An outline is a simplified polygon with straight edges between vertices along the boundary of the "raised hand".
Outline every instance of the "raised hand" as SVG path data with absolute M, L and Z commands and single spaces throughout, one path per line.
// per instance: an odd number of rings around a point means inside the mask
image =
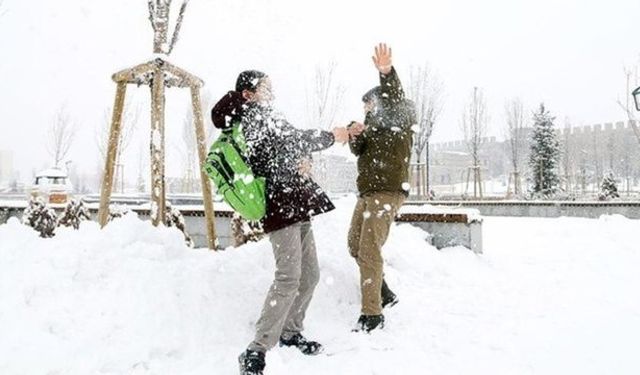
M 379 72 L 383 74 L 387 74 L 391 71 L 392 63 L 392 52 L 391 48 L 384 43 L 380 43 L 379 45 L 375 47 L 375 54 L 372 58 L 374 64 Z

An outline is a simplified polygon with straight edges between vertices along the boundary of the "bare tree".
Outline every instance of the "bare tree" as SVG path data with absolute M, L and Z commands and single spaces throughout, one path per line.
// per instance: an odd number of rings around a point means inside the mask
M 197 148 L 197 141 L 194 127 L 193 116 L 191 112 L 188 112 L 183 122 L 182 137 L 184 148 L 183 161 L 184 165 L 183 167 L 184 173 L 182 191 L 188 193 L 193 193 L 196 179 L 195 177 L 197 169 L 195 169 L 197 156 L 196 154 Z
M 425 196 L 430 196 L 429 177 L 429 141 L 433 131 L 433 128 L 443 108 L 443 84 L 439 77 L 431 70 L 428 63 L 421 67 L 414 67 L 411 69 L 409 86 L 411 99 L 415 102 L 417 119 L 418 123 L 414 140 L 414 150 L 417 160 L 417 185 L 418 195 L 421 194 L 421 166 L 420 162 L 423 153 L 426 149 L 426 155 L 424 179 L 424 192 L 422 192 Z
M 572 192 L 572 181 L 571 177 L 573 174 L 573 166 L 574 162 L 573 157 L 573 151 L 574 147 L 573 143 L 571 139 L 570 132 L 572 127 L 570 119 L 565 117 L 565 122 L 562 139 L 560 140 L 561 146 L 561 163 L 563 171 L 562 178 L 564 182 L 565 186 L 564 185 L 565 192 L 570 193 Z
M 628 121 L 633 130 L 637 140 L 640 145 L 640 128 L 637 121 L 634 113 L 634 109 L 631 104 L 632 98 L 632 91 L 638 84 L 638 66 L 632 67 L 625 67 L 624 70 L 626 81 L 625 101 L 624 102 L 618 99 L 617 103 L 625 113 L 627 116 Z
M 480 152 L 482 144 L 486 135 L 487 129 L 488 117 L 486 101 L 481 89 L 474 87 L 469 100 L 463 111 L 460 123 L 461 130 L 463 131 L 464 139 L 472 160 L 472 166 L 468 168 L 467 179 L 467 190 L 470 175 L 473 171 L 474 197 L 482 197 L 482 184 L 480 158 Z
M 334 123 L 335 119 L 342 109 L 344 94 L 345 90 L 343 86 L 335 82 L 335 73 L 336 63 L 331 61 L 328 65 L 316 67 L 313 84 L 307 91 L 308 121 L 311 126 L 328 130 Z
M 312 84 L 307 89 L 306 97 L 307 107 L 307 121 L 310 126 L 327 130 L 329 130 L 334 124 L 335 119 L 342 110 L 344 94 L 345 90 L 343 86 L 335 82 L 335 75 L 336 63 L 331 61 L 328 65 L 316 67 Z M 324 160 L 321 156 L 313 165 L 315 178 L 322 186 L 326 186 L 327 176 L 327 167 Z
M 73 142 L 77 128 L 75 124 L 64 106 L 61 106 L 56 113 L 48 132 L 47 149 L 54 162 L 54 167 L 60 167 L 60 163 L 67 155 Z
M 192 193 L 200 191 L 197 182 L 199 179 L 199 172 L 197 148 L 197 140 L 193 112 L 187 109 L 183 122 L 182 132 L 181 136 L 182 140 L 182 144 L 176 143 L 172 145 L 179 154 L 182 155 L 182 168 L 184 172 L 181 189 L 183 192 Z M 205 90 L 201 96 L 201 108 L 210 108 L 212 99 L 211 94 Z M 205 136 L 206 148 L 207 150 L 217 137 L 217 132 L 213 131 L 207 131 Z
M 125 181 L 124 174 L 124 165 L 122 162 L 122 156 L 129 146 L 133 137 L 134 131 L 140 115 L 140 107 L 137 105 L 133 106 L 130 102 L 125 104 L 122 116 L 122 126 L 120 136 L 118 140 L 117 150 L 115 162 L 116 170 L 114 186 L 120 187 L 120 193 L 124 192 L 124 185 Z M 111 106 L 104 109 L 103 120 L 97 129 L 96 136 L 97 147 L 100 155 L 99 171 L 103 170 L 107 154 L 112 112 Z
M 520 175 L 521 171 L 521 167 L 523 163 L 527 145 L 525 130 L 526 123 L 523 104 L 520 98 L 511 98 L 505 104 L 505 109 L 506 125 L 505 130 L 511 163 L 512 171 L 509 177 L 509 190 L 512 186 L 511 181 L 513 181 L 514 193 L 517 197 L 522 194 L 521 179 Z

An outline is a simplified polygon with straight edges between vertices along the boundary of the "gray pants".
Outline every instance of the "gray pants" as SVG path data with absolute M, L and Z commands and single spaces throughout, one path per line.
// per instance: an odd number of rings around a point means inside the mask
M 287 339 L 303 330 L 303 321 L 315 288 L 319 279 L 319 268 L 311 223 L 309 221 L 295 224 L 271 233 L 270 237 L 276 264 L 275 279 L 268 293 L 259 319 L 256 324 L 256 333 L 254 341 L 248 346 L 250 350 L 265 352 L 277 344 L 281 336 Z

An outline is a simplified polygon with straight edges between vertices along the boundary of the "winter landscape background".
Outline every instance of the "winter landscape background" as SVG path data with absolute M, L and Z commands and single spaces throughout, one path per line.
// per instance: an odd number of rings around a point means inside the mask
M 373 45 L 383 40 L 394 48 L 394 61 L 408 93 L 428 101 L 438 111 L 429 141 L 429 177 L 423 176 L 427 152 L 416 150 L 409 200 L 428 200 L 427 180 L 439 205 L 495 204 L 513 216 L 483 216 L 483 255 L 458 245 L 437 250 L 427 242 L 432 235 L 408 223 L 394 225 L 384 251 L 386 277 L 401 300 L 387 315 L 386 329 L 364 336 L 350 332 L 359 314 L 358 269 L 346 250 L 346 235 L 355 199 L 355 159 L 341 146 L 315 157 L 314 174 L 336 202 L 337 209 L 314 220 L 322 277 L 309 311 L 305 334 L 325 344 L 326 353 L 312 359 L 286 347 L 269 351 L 266 374 L 601 374 L 630 375 L 639 373 L 640 318 L 638 233 L 640 224 L 640 138 L 632 127 L 637 116 L 630 91 L 638 86 L 637 1 L 542 0 L 521 2 L 456 0 L 445 2 L 385 1 L 190 0 L 178 45 L 169 59 L 204 79 L 203 103 L 209 144 L 216 135 L 207 116 L 212 104 L 232 86 L 239 71 L 250 68 L 265 70 L 273 78 L 279 108 L 299 127 L 330 127 L 362 119 L 361 95 L 378 82 L 370 57 Z M 56 225 L 62 205 L 49 212 L 46 237 L 16 218 L 25 207 L 38 171 L 70 176 L 70 194 L 95 208 L 103 170 L 106 135 L 115 88 L 110 74 L 151 58 L 152 34 L 145 1 L 113 0 L 106 2 L 0 0 L 0 341 L 0 375 L 60 374 L 237 374 L 237 357 L 251 339 L 261 304 L 273 276 L 273 259 L 268 239 L 216 251 L 186 246 L 184 235 L 175 228 L 154 227 L 131 212 L 100 229 L 96 221 L 82 221 L 77 229 Z M 118 159 L 113 200 L 125 206 L 149 208 L 149 89 L 130 87 L 125 117 L 126 149 Z M 167 90 L 167 186 L 176 211 L 201 210 L 200 182 L 186 91 Z M 482 108 L 482 130 L 476 153 L 464 132 L 472 108 Z M 51 146 L 57 124 L 72 129 L 67 151 L 56 154 Z M 328 113 L 313 113 L 322 84 L 330 99 Z M 481 171 L 478 196 L 468 172 Z M 550 217 L 568 203 L 577 206 L 562 213 L 578 217 Z M 523 186 L 517 194 L 512 180 L 516 168 Z M 426 212 L 451 213 L 451 208 L 426 206 Z M 550 165 L 539 156 L 554 154 Z M 610 214 L 617 207 L 629 217 Z M 227 208 L 216 196 L 215 208 Z
M 593 219 L 485 218 L 485 252 L 481 257 L 464 248 L 450 248 L 439 251 L 424 242 L 426 233 L 407 224 L 394 226 L 384 251 L 386 276 L 401 302 L 387 313 L 388 327 L 369 336 L 350 333 L 359 312 L 358 271 L 346 248 L 346 230 L 355 198 L 338 200 L 338 209 L 314 221 L 322 276 L 306 320 L 306 334 L 323 342 L 327 354 L 309 358 L 290 348 L 269 351 L 266 374 L 463 374 L 636 374 L 640 364 L 636 351 L 640 335 L 640 303 L 633 288 L 640 282 L 637 236 L 640 222 L 614 216 Z M 219 253 L 186 248 L 179 231 L 154 228 L 130 215 L 99 230 L 96 224 L 85 222 L 79 231 L 61 230 L 53 239 L 42 239 L 34 232 L 16 221 L 0 226 L 0 295 L 3 307 L 0 311 L 0 373 L 10 374 L 236 374 L 236 357 L 253 337 L 253 326 L 273 274 L 273 258 L 268 240 Z

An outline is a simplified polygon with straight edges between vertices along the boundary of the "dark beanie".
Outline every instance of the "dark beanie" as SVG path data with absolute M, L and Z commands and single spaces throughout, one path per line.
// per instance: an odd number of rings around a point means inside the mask
M 260 71 L 254 70 L 248 70 L 240 73 L 238 76 L 236 83 L 236 91 L 241 92 L 247 90 L 254 92 L 259 84 L 260 79 L 266 77 L 266 74 Z
M 381 86 L 377 86 L 368 91 L 363 95 L 362 100 L 364 102 L 368 102 L 372 100 L 378 100 L 381 94 Z

